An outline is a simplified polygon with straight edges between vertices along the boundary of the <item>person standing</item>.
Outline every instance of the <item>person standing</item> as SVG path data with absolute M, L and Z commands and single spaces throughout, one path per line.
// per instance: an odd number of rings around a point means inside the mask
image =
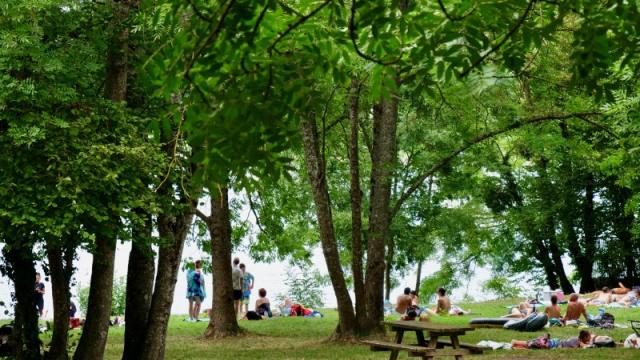
M 44 299 L 43 297 L 45 293 L 45 287 L 44 283 L 41 282 L 41 277 L 40 273 L 36 272 L 35 281 L 35 286 L 34 293 L 36 301 L 36 306 L 38 310 L 39 317 L 42 317 L 44 312 Z
M 242 317 L 240 313 L 240 303 L 242 298 L 243 278 L 243 274 L 241 269 L 239 268 L 240 260 L 237 256 L 233 261 L 232 279 L 234 307 L 236 315 L 240 318 Z
M 247 271 L 245 264 L 241 263 L 239 266 L 243 273 L 242 292 L 243 292 L 241 302 L 241 312 L 245 315 L 249 310 L 249 303 L 250 299 L 251 291 L 254 285 L 254 278 L 252 274 Z
M 188 322 L 195 322 L 200 321 L 199 316 L 202 301 L 203 301 L 206 296 L 204 284 L 204 277 L 201 270 L 202 263 L 198 259 L 195 263 L 195 269 L 192 269 L 187 272 L 187 298 L 189 302 L 189 317 Z

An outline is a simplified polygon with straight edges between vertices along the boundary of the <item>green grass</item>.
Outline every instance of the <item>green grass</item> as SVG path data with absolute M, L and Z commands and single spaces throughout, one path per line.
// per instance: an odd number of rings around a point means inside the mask
M 337 344 L 326 341 L 337 324 L 337 312 L 326 310 L 324 318 L 276 318 L 264 321 L 241 321 L 241 326 L 247 330 L 246 334 L 238 338 L 222 340 L 213 340 L 203 339 L 201 335 L 206 327 L 206 322 L 198 323 L 187 323 L 182 321 L 183 316 L 174 316 L 171 320 L 168 333 L 166 355 L 166 359 L 203 359 L 207 358 L 228 359 L 388 359 L 388 352 L 371 352 L 367 346 L 355 344 Z M 640 359 L 640 351 L 636 350 L 618 348 L 611 349 L 539 350 L 535 351 L 521 350 L 510 350 L 488 351 L 484 355 L 469 357 L 475 359 L 612 359 Z M 490 340 L 508 342 L 512 339 L 528 340 L 548 331 L 553 337 L 562 338 L 577 336 L 579 330 L 575 328 L 553 328 L 535 333 L 524 333 L 500 329 L 478 329 L 461 338 L 463 342 L 476 343 L 481 340 Z M 503 301 L 464 305 L 474 314 L 465 316 L 435 317 L 432 321 L 437 322 L 464 325 L 473 317 L 495 317 L 506 313 L 505 305 L 512 303 Z M 121 359 L 124 337 L 124 328 L 111 328 L 105 359 Z M 608 309 L 614 315 L 617 323 L 629 325 L 628 320 L 640 318 L 640 309 Z M 595 330 L 597 334 L 610 335 L 618 342 L 623 341 L 633 331 L 629 329 Z M 415 334 L 406 334 L 404 343 L 415 342 Z M 400 359 L 408 359 L 407 355 L 401 353 Z M 592 313 L 596 313 L 597 308 L 589 308 Z M 389 339 L 394 335 L 389 333 Z

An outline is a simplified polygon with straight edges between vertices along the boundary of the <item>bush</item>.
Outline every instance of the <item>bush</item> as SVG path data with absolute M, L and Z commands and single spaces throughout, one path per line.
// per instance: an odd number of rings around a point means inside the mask
M 111 316 L 124 315 L 126 304 L 126 278 L 123 276 L 114 279 L 112 294 L 112 301 Z M 78 305 L 84 316 L 86 317 L 88 306 L 88 302 L 90 287 L 88 286 L 82 286 L 82 284 L 78 284 Z

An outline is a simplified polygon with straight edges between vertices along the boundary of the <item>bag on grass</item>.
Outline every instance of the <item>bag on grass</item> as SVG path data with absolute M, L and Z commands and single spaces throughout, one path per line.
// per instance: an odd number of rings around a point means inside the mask
M 246 314 L 247 319 L 250 320 L 262 320 L 262 318 L 259 314 L 254 311 L 248 311 Z
M 614 347 L 616 346 L 615 342 L 612 337 L 603 335 L 599 336 L 596 336 L 593 341 L 593 345 L 596 347 Z
M 549 342 L 550 338 L 550 334 L 546 334 L 534 339 L 527 342 L 527 345 L 529 349 L 549 349 L 550 345 Z

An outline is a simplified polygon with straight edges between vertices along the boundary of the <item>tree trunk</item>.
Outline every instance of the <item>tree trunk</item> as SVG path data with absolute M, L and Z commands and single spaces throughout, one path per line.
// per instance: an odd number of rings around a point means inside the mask
M 416 294 L 420 294 L 421 276 L 423 262 L 424 261 L 420 260 L 417 265 L 416 278 L 415 290 Z
M 594 200 L 595 182 L 593 174 L 587 173 L 585 179 L 585 194 L 583 206 L 583 243 L 584 253 L 581 280 L 581 290 L 586 291 L 591 291 L 595 290 L 595 283 L 593 277 L 593 268 L 594 258 L 596 254 L 597 238 L 596 217 L 594 207 Z
M 629 188 L 619 186 L 615 183 L 617 179 L 608 179 L 608 191 L 612 207 L 612 216 L 613 230 L 620 243 L 620 248 L 626 251 L 622 254 L 625 272 L 624 273 L 624 281 L 629 284 L 636 284 L 638 280 L 635 257 L 637 253 L 637 249 L 634 245 L 632 232 L 634 220 L 634 213 L 627 214 L 625 210 L 627 203 L 631 200 L 633 193 Z
M 307 172 L 313 194 L 322 248 L 326 263 L 337 301 L 339 317 L 339 326 L 335 336 L 341 338 L 349 338 L 357 334 L 356 320 L 351 298 L 348 292 L 342 268 L 334 230 L 330 198 L 327 184 L 325 163 L 320 151 L 316 124 L 314 118 L 302 120 L 300 126 L 302 135 Z
M 177 214 L 172 213 L 177 205 L 172 204 L 162 213 L 158 217 L 158 230 L 161 244 L 158 257 L 158 270 L 156 276 L 154 292 L 151 302 L 142 352 L 141 360 L 160 360 L 164 359 L 167 331 L 177 278 L 180 266 L 184 244 L 193 220 L 196 201 L 182 197 L 177 207 L 181 210 Z M 170 190 L 168 194 L 174 194 Z
M 5 246 L 3 250 L 4 256 L 8 264 L 7 269 L 7 274 L 14 284 L 15 291 L 14 294 L 16 302 L 15 309 L 15 324 L 12 336 L 12 341 L 15 345 L 16 352 L 15 359 L 22 360 L 37 360 L 41 359 L 41 342 L 39 338 L 38 319 L 39 315 L 36 309 L 36 305 L 34 293 L 35 270 L 34 263 L 34 255 L 30 243 L 26 243 L 21 246 Z
M 352 229 L 352 268 L 354 287 L 356 310 L 356 318 L 359 322 L 366 318 L 366 309 L 363 264 L 364 257 L 362 243 L 362 192 L 360 184 L 359 141 L 359 98 L 361 85 L 355 77 L 352 80 L 349 96 L 349 108 L 350 130 L 349 150 L 350 172 L 350 190 Z
M 66 360 L 69 358 L 67 349 L 68 341 L 69 320 L 70 298 L 70 282 L 73 271 L 74 245 L 69 246 L 65 251 L 51 239 L 46 239 L 46 249 L 48 260 L 49 269 L 51 277 L 54 320 L 53 332 L 49 351 L 47 355 L 47 360 Z
M 123 360 L 136 360 L 141 358 L 152 296 L 155 270 L 155 255 L 151 246 L 153 226 L 151 216 L 141 211 L 136 211 L 144 220 L 144 225 L 136 225 L 133 230 L 132 246 L 129 257 L 127 275 L 125 315 L 126 323 L 124 341 Z
M 212 251 L 213 288 L 212 312 L 208 326 L 205 332 L 205 337 L 220 338 L 237 335 L 240 330 L 233 302 L 233 292 L 231 258 L 232 254 L 230 211 L 228 199 L 228 187 L 217 186 L 209 189 L 211 205 L 211 215 L 207 217 L 200 216 L 206 223 L 210 232 Z
M 552 289 L 558 289 L 559 285 L 556 272 L 552 262 L 549 257 L 547 248 L 544 243 L 542 239 L 532 239 L 536 248 L 536 252 L 535 257 L 541 264 L 545 273 L 547 281 L 547 285 Z
M 89 299 L 86 322 L 74 356 L 74 360 L 83 360 L 88 359 L 97 360 L 103 358 L 109 327 L 113 281 L 113 274 L 115 258 L 115 231 L 110 231 L 109 237 L 102 234 L 96 234 L 96 249 L 93 260 Z M 114 3 L 114 16 L 112 26 L 116 29 L 111 39 L 107 57 L 105 85 L 105 97 L 115 102 L 121 102 L 126 100 L 127 90 L 127 83 L 128 39 L 129 35 L 128 28 L 124 24 L 129 14 L 129 3 Z M 118 224 L 120 220 L 116 214 L 109 219 L 114 224 Z
M 115 254 L 115 235 L 111 232 L 96 232 L 95 249 L 93 258 L 87 314 L 82 333 L 74 356 L 74 360 L 98 359 L 103 359 L 108 334 L 111 309 Z
M 392 285 L 393 258 L 395 254 L 394 255 L 395 249 L 395 243 L 392 236 L 389 236 L 387 252 L 387 256 L 385 274 L 385 292 L 384 299 L 388 301 L 390 298 L 390 293 L 393 286 Z
M 557 201 L 555 193 L 553 190 L 556 186 L 549 178 L 548 171 L 548 161 L 545 157 L 541 157 L 538 162 L 539 170 L 541 181 L 538 191 L 546 210 L 543 215 L 545 218 L 542 231 L 549 244 L 544 247 L 548 249 L 551 260 L 554 274 L 555 272 L 554 280 L 549 282 L 550 289 L 557 289 L 557 281 L 559 278 L 560 283 L 559 285 L 562 289 L 564 293 L 570 294 L 574 292 L 573 287 L 567 277 L 561 257 L 562 253 L 558 245 L 557 233 L 557 225 L 555 217 L 556 213 L 551 211 L 554 207 L 554 202 Z M 518 204 L 522 206 L 522 201 Z M 556 287 L 551 287 L 554 283 Z
M 384 315 L 383 311 L 385 258 L 385 250 L 390 224 L 390 207 L 391 181 L 396 158 L 396 127 L 398 112 L 398 99 L 394 93 L 391 98 L 382 99 L 374 108 L 374 121 L 372 155 L 372 163 L 370 193 L 370 201 L 366 280 L 367 285 L 366 292 L 368 318 L 366 322 L 366 331 L 380 332 L 384 330 L 381 324 Z
M 560 286 L 564 293 L 569 294 L 573 293 L 574 289 L 567 276 L 562 262 L 561 255 L 559 248 L 557 244 L 557 239 L 555 235 L 549 238 L 549 249 L 554 266 L 555 273 L 556 273 L 560 282 Z M 555 225 L 554 227 L 554 233 L 555 231 Z

